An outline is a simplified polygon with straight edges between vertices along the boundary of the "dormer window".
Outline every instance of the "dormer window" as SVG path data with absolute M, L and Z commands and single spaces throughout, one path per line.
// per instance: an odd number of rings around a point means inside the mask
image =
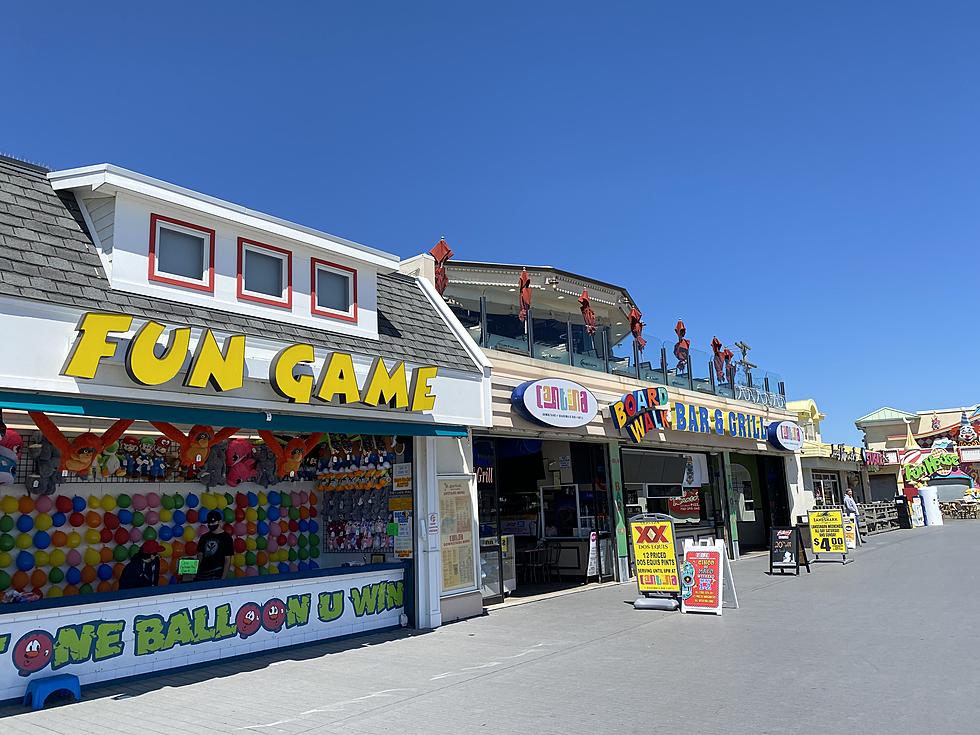
M 314 258 L 311 261 L 311 313 L 318 315 L 353 322 L 357 321 L 357 277 L 356 270 L 343 266 Z
M 214 272 L 215 230 L 157 214 L 150 214 L 149 266 L 148 280 L 214 293 Z
M 292 256 L 291 251 L 239 237 L 238 242 L 238 260 L 237 293 L 239 299 L 275 306 L 292 308 Z

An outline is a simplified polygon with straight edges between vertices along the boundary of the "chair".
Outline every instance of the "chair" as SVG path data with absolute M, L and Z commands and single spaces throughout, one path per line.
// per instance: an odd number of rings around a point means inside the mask
M 48 677 L 31 679 L 25 693 L 23 703 L 30 706 L 34 710 L 43 709 L 47 698 L 52 694 L 59 691 L 66 691 L 73 695 L 76 701 L 80 700 L 80 684 L 77 676 L 70 674 L 63 674 Z
M 560 581 L 559 563 L 562 548 L 560 544 L 550 544 L 545 547 L 545 551 L 543 565 L 543 571 L 546 581 L 551 582 L 556 575 Z

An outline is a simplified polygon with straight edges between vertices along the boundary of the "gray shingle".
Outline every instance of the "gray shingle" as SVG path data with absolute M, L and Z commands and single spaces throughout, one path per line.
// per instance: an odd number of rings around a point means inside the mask
M 212 327 L 280 341 L 304 341 L 331 350 L 343 350 L 370 355 L 381 352 L 394 358 L 472 372 L 479 370 L 422 291 L 416 279 L 400 274 L 378 275 L 377 311 L 382 350 L 375 341 L 283 322 L 267 321 L 216 310 L 203 314 L 178 302 L 112 291 L 72 194 L 52 190 L 42 169 L 0 157 L 0 201 L 7 206 L 0 213 L 0 294 L 91 309 L 123 311 L 172 324 L 178 321 L 195 327 Z

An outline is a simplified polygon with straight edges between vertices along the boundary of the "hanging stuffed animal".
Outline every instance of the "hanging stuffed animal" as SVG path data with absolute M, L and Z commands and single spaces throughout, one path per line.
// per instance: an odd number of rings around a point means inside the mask
M 215 445 L 209 453 L 208 459 L 200 469 L 197 475 L 197 479 L 209 489 L 215 486 L 226 484 L 226 453 L 228 442 L 225 441 Z
M 226 484 L 234 488 L 242 482 L 252 480 L 256 477 L 255 462 L 252 456 L 252 445 L 247 439 L 239 438 L 230 441 L 226 451 L 227 468 L 226 477 Z
M 49 495 L 54 493 L 61 480 L 59 469 L 61 462 L 61 455 L 59 449 L 43 435 L 41 441 L 28 447 L 28 454 L 34 461 L 34 473 L 29 477 L 27 485 L 29 491 L 36 494 Z
M 297 477 L 304 459 L 320 442 L 323 436 L 322 432 L 315 432 L 306 437 L 295 437 L 291 439 L 283 446 L 277 438 L 269 431 L 260 430 L 258 433 L 270 450 L 275 454 L 277 461 L 277 475 L 280 479 Z
M 95 460 L 107 446 L 118 440 L 134 421 L 123 418 L 113 423 L 101 436 L 91 432 L 83 433 L 69 441 L 52 421 L 42 412 L 30 411 L 29 415 L 44 435 L 59 451 L 61 457 L 59 471 L 69 471 L 81 476 L 89 473 Z
M 138 477 L 137 460 L 140 445 L 138 437 L 127 435 L 120 440 L 120 449 L 122 456 L 120 460 L 126 476 L 131 477 Z
M 168 438 L 180 447 L 180 459 L 183 466 L 195 469 L 201 467 L 206 463 L 212 449 L 221 442 L 229 438 L 237 432 L 238 428 L 224 428 L 217 432 L 210 426 L 204 425 L 194 425 L 186 436 L 171 424 L 164 422 L 150 422 L 154 427 Z
M 266 488 L 278 482 L 277 462 L 277 458 L 265 441 L 253 447 L 252 454 L 255 461 L 256 483 Z
M 11 484 L 15 482 L 17 471 L 17 466 L 24 441 L 16 430 L 7 428 L 2 439 L 0 439 L 0 485 Z
M 100 469 L 101 478 L 112 477 L 121 477 L 127 475 L 127 469 L 123 462 L 123 458 L 119 456 L 120 442 L 116 441 L 108 445 L 105 449 L 99 456 L 98 462 Z

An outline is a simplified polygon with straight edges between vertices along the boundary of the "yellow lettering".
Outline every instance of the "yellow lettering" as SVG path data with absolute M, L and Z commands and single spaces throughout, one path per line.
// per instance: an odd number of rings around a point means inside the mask
M 131 341 L 126 354 L 126 369 L 129 376 L 133 381 L 145 386 L 160 385 L 176 377 L 182 367 L 189 348 L 190 328 L 172 329 L 163 356 L 158 358 L 155 353 L 155 347 L 165 328 L 162 324 L 149 320 L 139 330 Z
M 404 363 L 400 361 L 389 374 L 382 357 L 377 357 L 370 371 L 362 399 L 363 403 L 374 406 L 384 404 L 390 407 L 403 409 L 408 407 L 408 387 Z
M 67 376 L 91 379 L 95 377 L 97 369 L 102 358 L 112 358 L 115 354 L 118 343 L 108 341 L 108 335 L 113 332 L 124 333 L 130 329 L 133 319 L 131 315 L 110 314 L 89 312 L 82 317 L 76 329 L 79 333 L 62 373 Z
M 613 416 L 614 422 L 617 428 L 621 428 L 626 424 L 627 418 L 624 408 L 624 404 L 621 400 L 611 405 L 615 416 Z
M 223 350 L 219 348 L 215 338 L 210 330 L 205 330 L 200 339 L 192 361 L 190 369 L 184 385 L 188 387 L 203 388 L 209 383 L 217 392 L 241 388 L 244 380 L 245 335 L 232 335 L 227 338 Z
M 316 393 L 317 398 L 328 403 L 339 396 L 339 403 L 343 404 L 354 403 L 360 399 L 360 392 L 356 380 L 352 358 L 350 354 L 339 352 L 333 352 L 327 359 L 322 369 L 319 384 Z
M 434 408 L 436 397 L 431 388 L 430 381 L 436 377 L 438 368 L 434 366 L 424 366 L 415 369 L 412 380 L 411 392 L 412 396 L 411 411 L 430 411 Z
M 305 374 L 295 375 L 294 370 L 299 363 L 312 363 L 314 359 L 314 350 L 312 345 L 306 344 L 295 344 L 282 349 L 274 358 L 270 367 L 270 383 L 274 390 L 281 396 L 294 403 L 310 404 L 313 385 L 313 374 Z

